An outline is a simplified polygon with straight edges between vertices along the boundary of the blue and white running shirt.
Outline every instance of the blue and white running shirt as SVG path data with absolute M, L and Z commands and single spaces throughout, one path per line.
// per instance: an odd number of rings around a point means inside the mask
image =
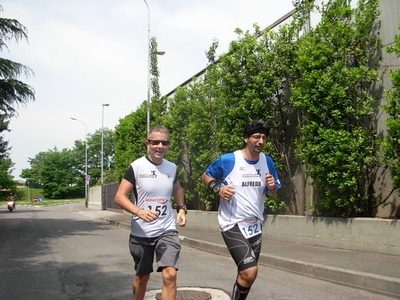
M 272 158 L 262 153 L 261 152 L 258 161 L 249 161 L 244 158 L 240 150 L 231 153 L 227 153 L 222 155 L 207 167 L 205 174 L 221 182 L 221 185 L 233 185 L 235 189 L 235 193 L 229 201 L 220 198 L 220 204 L 218 210 L 218 220 L 221 231 L 226 231 L 233 227 L 238 223 L 255 217 L 262 222 L 264 219 L 263 215 L 264 209 L 264 200 L 267 190 L 264 178 L 265 174 L 269 173 L 274 176 L 276 188 L 282 188 Z

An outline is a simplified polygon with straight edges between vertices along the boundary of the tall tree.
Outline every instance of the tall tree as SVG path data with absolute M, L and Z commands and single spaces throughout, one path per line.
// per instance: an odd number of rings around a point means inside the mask
M 142 102 L 142 104 L 133 112 L 121 119 L 115 130 L 115 157 L 114 161 L 115 165 L 115 178 L 120 181 L 130 163 L 141 156 L 146 154 L 146 150 L 144 142 L 147 137 L 146 122 L 147 102 Z M 167 99 L 160 96 L 159 82 L 158 80 L 160 73 L 159 73 L 157 56 L 158 54 L 156 37 L 151 37 L 149 48 L 150 60 L 150 86 L 151 90 L 150 109 L 150 127 L 156 124 L 159 125 L 165 125 L 165 117 L 167 109 Z
M 120 181 L 124 175 L 130 163 L 134 160 L 146 154 L 146 148 L 144 142 L 146 138 L 146 120 L 147 104 L 146 102 L 142 102 L 141 106 L 135 111 L 121 119 L 115 130 L 115 157 L 114 159 L 117 181 Z
M 13 189 L 16 185 L 12 175 L 10 175 L 12 168 L 14 165 L 9 157 L 4 159 L 0 159 L 0 184 L 1 188 L 8 189 Z
M 376 177 L 378 152 L 373 118 L 375 100 L 371 94 L 371 87 L 378 77 L 377 68 L 379 60 L 377 52 L 381 45 L 378 36 L 379 21 L 377 21 L 379 0 L 360 0 L 356 9 L 351 8 L 351 0 L 328 0 L 322 8 L 315 7 L 321 14 L 321 22 L 301 40 L 297 53 L 296 67 L 300 76 L 293 82 L 291 100 L 294 106 L 303 112 L 300 131 L 301 137 L 298 141 L 296 151 L 299 158 L 308 165 L 307 172 L 311 178 L 318 194 L 318 201 L 314 208 L 317 213 L 327 216 L 344 217 L 371 216 L 372 205 L 376 202 L 373 186 Z
M 161 52 L 158 51 L 158 46 L 156 38 L 152 36 L 150 47 L 150 60 L 151 64 L 150 64 L 151 86 L 151 105 L 150 103 L 151 123 L 153 125 L 159 125 L 163 124 L 164 117 L 167 111 L 167 97 L 161 97 L 160 87 L 159 86 L 159 82 L 160 72 L 158 66 L 158 56 Z
M 159 53 L 158 50 L 158 46 L 157 42 L 156 37 L 152 36 L 150 42 L 150 70 L 149 70 L 151 77 L 150 83 L 152 95 L 152 97 L 155 97 L 156 99 L 160 99 L 161 95 L 158 77 L 159 79 L 160 74 L 158 66 L 158 59 L 157 57 Z
M 22 75 L 28 76 L 34 72 L 31 69 L 19 63 L 6 59 L 0 57 L 0 111 L 10 117 L 17 114 L 16 105 L 25 104 L 31 100 L 35 99 L 33 88 L 18 79 Z M 27 33 L 27 29 L 20 23 L 17 20 L 13 19 L 0 18 L 0 51 L 8 50 L 7 42 L 14 40 L 18 42 L 21 40 L 28 40 Z M 4 10 L 0 4 L 0 11 Z
M 0 156 L 0 160 L 8 158 L 9 154 L 8 153 L 10 149 L 9 145 L 9 142 L 5 140 L 3 135 L 2 134 L 3 132 L 8 131 L 9 121 L 8 117 L 4 114 L 0 114 Z
M 13 187 L 11 173 L 13 164 L 9 157 L 9 149 L 8 141 L 4 140 L 3 132 L 8 131 L 9 119 L 17 114 L 16 107 L 21 104 L 25 105 L 29 101 L 34 99 L 34 92 L 33 88 L 18 79 L 21 75 L 28 76 L 33 73 L 31 69 L 19 63 L 0 57 L 0 162 L 2 173 L 0 180 L 0 188 L 8 188 Z M 16 20 L 12 19 L 0 18 L 0 53 L 8 49 L 7 43 L 13 40 L 18 43 L 21 40 L 27 40 L 27 29 Z M 0 11 L 3 11 L 1 4 Z
M 383 144 L 383 151 L 386 165 L 390 168 L 394 189 L 400 189 L 400 68 L 390 70 L 390 76 L 393 84 L 392 88 L 386 91 L 388 96 L 386 99 L 387 104 L 383 108 L 389 115 L 386 121 L 388 129 L 388 133 Z M 395 35 L 395 43 L 387 49 L 388 53 L 391 53 L 400 59 L 400 35 Z

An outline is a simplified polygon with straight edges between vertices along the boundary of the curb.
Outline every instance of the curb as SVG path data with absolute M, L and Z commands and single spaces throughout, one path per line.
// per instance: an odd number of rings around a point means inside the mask
M 391 277 L 377 275 L 369 273 L 345 269 L 318 264 L 311 263 L 264 254 L 260 253 L 259 263 L 266 266 L 287 271 L 294 273 L 332 282 L 339 284 L 366 290 L 371 292 L 394 297 L 400 296 L 400 279 Z M 184 245 L 202 250 L 208 251 L 216 254 L 229 255 L 227 248 L 223 245 L 208 242 L 194 239 L 183 236 L 180 235 L 181 243 Z
M 116 220 L 112 220 L 107 218 L 99 218 L 103 221 L 108 224 L 114 225 L 116 226 L 130 230 L 131 227 L 130 224 L 129 224 L 125 222 L 120 222 Z
M 400 278 L 389 277 L 365 272 L 351 270 L 312 263 L 260 253 L 259 263 L 265 266 L 283 270 L 298 274 L 307 276 L 339 284 L 369 291 L 375 293 L 392 297 L 400 297 Z M 221 255 L 229 255 L 227 248 L 223 245 L 195 239 L 183 235 L 179 235 L 182 245 L 187 246 Z M 130 224 L 128 223 L 101 217 L 100 219 L 106 223 L 130 230 Z

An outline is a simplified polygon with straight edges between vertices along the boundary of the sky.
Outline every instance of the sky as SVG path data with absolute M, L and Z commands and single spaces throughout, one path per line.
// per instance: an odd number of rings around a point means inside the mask
M 159 51 L 165 51 L 165 55 L 158 57 L 160 93 L 165 95 L 206 67 L 207 61 L 205 54 L 215 38 L 219 43 L 217 54 L 227 53 L 230 42 L 237 39 L 236 28 L 253 32 L 253 24 L 258 24 L 262 30 L 293 9 L 292 0 L 147 0 L 149 11 L 144 0 L 3 0 L 0 17 L 18 20 L 28 30 L 28 41 L 8 42 L 8 49 L 1 53 L 2 57 L 22 64 L 32 69 L 34 75 L 19 78 L 35 90 L 36 101 L 17 107 L 18 116 L 12 119 L 8 128 L 12 130 L 4 135 L 11 147 L 10 156 L 15 165 L 12 174 L 16 180 L 20 178 L 21 171 L 30 167 L 29 158 L 33 158 L 39 153 L 54 149 L 73 149 L 75 140 L 85 140 L 85 135 L 100 130 L 102 125 L 113 130 L 122 118 L 134 111 L 147 99 L 148 49 L 148 28 L 150 22 L 150 35 L 156 37 Z M 76 118 L 81 121 L 73 121 L 70 117 Z

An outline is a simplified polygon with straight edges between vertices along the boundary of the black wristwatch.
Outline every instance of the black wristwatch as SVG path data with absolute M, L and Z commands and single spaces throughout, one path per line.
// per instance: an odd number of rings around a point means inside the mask
M 219 194 L 220 188 L 220 186 L 219 185 L 215 185 L 212 190 L 215 194 Z
M 207 187 L 208 185 L 208 187 L 213 193 L 218 194 L 220 190 L 220 184 L 219 186 L 215 180 L 211 180 L 208 184 Z
M 187 210 L 186 205 L 178 205 L 176 208 L 178 214 L 180 210 L 183 209 L 185 213 L 186 214 L 187 214 Z

